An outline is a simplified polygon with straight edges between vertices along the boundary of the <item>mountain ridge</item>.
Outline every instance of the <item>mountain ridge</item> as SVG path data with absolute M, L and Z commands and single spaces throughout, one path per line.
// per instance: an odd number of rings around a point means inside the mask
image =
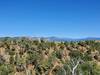
M 2 40 L 6 38 L 7 39 L 21 39 L 21 38 L 35 40 L 39 40 L 39 39 L 51 41 L 56 41 L 60 42 L 65 41 L 79 41 L 92 40 L 100 40 L 100 38 L 98 37 L 92 37 L 80 38 L 66 38 L 56 37 L 52 36 L 54 37 L 33 37 L 23 36 L 25 37 L 21 36 L 23 37 L 0 37 L 0 40 Z
M 78 41 L 91 40 L 100 40 L 100 38 L 95 37 L 91 37 L 81 38 L 76 39 L 78 38 L 74 39 L 76 38 L 65 38 L 53 37 L 47 37 L 45 38 L 44 36 L 44 39 L 46 39 L 50 41 Z

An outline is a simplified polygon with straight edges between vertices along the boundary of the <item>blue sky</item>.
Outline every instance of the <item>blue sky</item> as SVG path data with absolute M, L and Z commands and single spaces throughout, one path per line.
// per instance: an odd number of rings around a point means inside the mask
M 100 0 L 0 0 L 0 36 L 50 36 L 65 37 L 76 38 L 93 37 L 100 37 Z

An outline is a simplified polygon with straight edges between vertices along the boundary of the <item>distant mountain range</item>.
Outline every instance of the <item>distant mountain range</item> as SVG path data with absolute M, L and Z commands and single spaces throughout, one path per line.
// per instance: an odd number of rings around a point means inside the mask
M 91 37 L 78 39 L 68 38 L 64 38 L 52 37 L 46 37 L 48 38 L 43 38 L 48 40 L 51 41 L 77 41 L 90 40 L 100 40 L 100 38 Z
M 37 40 L 41 39 L 51 41 L 56 41 L 60 42 L 63 41 L 61 42 L 66 41 L 78 41 L 91 40 L 100 40 L 100 38 L 93 37 L 83 38 L 77 39 L 69 38 L 65 38 L 53 37 L 0 37 L 0 40 L 2 40 L 6 38 L 11 40 L 12 39 L 26 39 Z

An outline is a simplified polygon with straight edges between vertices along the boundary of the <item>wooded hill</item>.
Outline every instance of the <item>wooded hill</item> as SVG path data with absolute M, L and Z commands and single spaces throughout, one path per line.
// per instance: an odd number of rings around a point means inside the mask
M 8 37 L 0 39 L 0 75 L 100 75 L 100 41 L 91 40 L 87 41 L 83 41 L 69 42 L 54 42 L 48 41 L 44 39 L 45 40 L 39 39 L 40 40 L 35 40 L 28 38 L 22 37 L 24 38 L 11 38 Z

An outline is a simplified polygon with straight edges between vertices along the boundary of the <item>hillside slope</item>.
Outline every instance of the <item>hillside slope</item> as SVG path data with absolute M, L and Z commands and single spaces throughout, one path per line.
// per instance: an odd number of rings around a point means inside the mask
M 17 38 L 11 38 L 8 37 L 0 39 L 0 75 L 100 75 L 100 41 L 94 41 L 90 40 L 86 41 L 70 42 L 54 42 L 45 40 L 35 39 L 34 40 L 30 38 L 23 37 Z

